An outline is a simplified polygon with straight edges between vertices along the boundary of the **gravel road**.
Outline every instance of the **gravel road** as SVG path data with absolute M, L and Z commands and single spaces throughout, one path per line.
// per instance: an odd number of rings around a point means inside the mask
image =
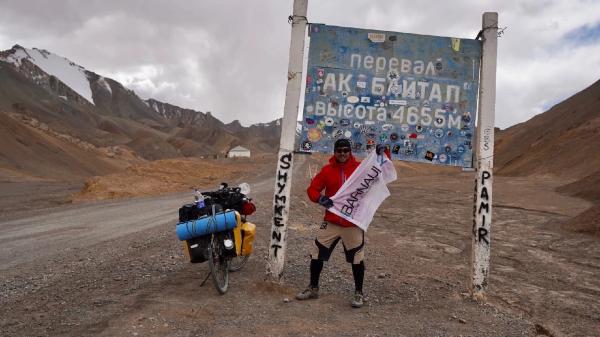
M 145 231 L 150 228 L 172 222 L 177 216 L 177 211 L 180 205 L 191 200 L 189 193 L 153 198 L 133 199 L 108 202 L 95 202 L 74 207 L 70 206 L 50 209 L 47 213 L 40 214 L 15 220 L 0 222 L 0 270 L 6 269 L 44 257 L 52 255 L 61 250 L 68 249 L 77 249 L 104 241 L 114 240 L 128 234 Z

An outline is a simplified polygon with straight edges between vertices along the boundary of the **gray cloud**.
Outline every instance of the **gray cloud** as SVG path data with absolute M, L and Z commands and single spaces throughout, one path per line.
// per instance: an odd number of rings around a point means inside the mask
M 30 1 L 6 0 L 0 3 L 0 49 L 7 49 L 16 43 L 50 50 L 102 75 L 119 80 L 145 98 L 152 97 L 174 104 L 203 111 L 210 111 L 225 122 L 238 119 L 244 124 L 270 121 L 283 115 L 290 32 L 287 17 L 292 11 L 292 0 L 222 1 L 112 1 L 40 0 Z M 500 4 L 490 1 L 463 0 L 444 3 L 436 1 L 313 1 L 309 3 L 308 21 L 336 25 L 424 34 L 473 38 L 481 27 L 481 14 L 485 11 L 499 11 L 501 26 L 508 26 L 506 33 L 499 41 L 496 125 L 505 127 L 524 121 L 551 104 L 572 95 L 598 79 L 600 74 L 600 51 L 597 44 L 574 45 L 564 42 L 563 36 L 585 25 L 595 28 L 600 19 L 600 1 L 504 1 Z

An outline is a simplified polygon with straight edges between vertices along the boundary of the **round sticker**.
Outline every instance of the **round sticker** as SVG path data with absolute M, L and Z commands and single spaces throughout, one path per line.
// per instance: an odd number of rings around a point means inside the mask
M 386 138 L 388 137 L 386 133 L 381 133 L 379 137 L 380 141 L 383 142 L 388 139 Z
M 382 130 L 386 131 L 390 131 L 390 130 L 394 129 L 394 125 L 390 124 L 385 124 L 383 125 L 382 126 Z
M 333 118 L 329 117 L 326 117 L 324 120 L 325 125 L 328 126 L 332 126 L 334 125 L 334 121 Z
M 423 127 L 419 124 L 420 125 L 416 125 L 415 130 L 416 128 L 416 131 L 420 133 L 421 132 L 423 131 Z
M 308 105 L 308 107 L 307 105 L 305 109 L 306 111 L 306 112 L 310 114 L 311 113 L 314 111 L 314 106 L 312 105 Z
M 353 104 L 357 103 L 359 102 L 359 98 L 356 96 L 350 96 L 346 98 L 347 102 Z
M 438 160 L 442 163 L 446 162 L 447 160 L 447 155 L 445 154 L 439 154 L 438 156 Z
M 434 135 L 436 136 L 434 137 L 440 138 L 444 136 L 444 131 L 441 129 L 436 129 Z
M 310 141 L 315 142 L 320 140 L 321 138 L 321 134 L 320 130 L 314 128 L 309 130 L 307 136 Z
M 395 141 L 398 139 L 398 134 L 396 133 L 392 133 L 390 136 L 390 140 Z
M 312 149 L 312 143 L 309 141 L 307 140 L 302 143 L 302 148 L 303 150 L 307 150 L 307 151 Z
M 356 122 L 353 124 L 353 127 L 357 129 L 361 127 L 362 125 L 360 123 Z
M 401 126 L 401 130 L 404 132 L 408 131 L 409 129 L 409 125 L 407 124 L 402 124 Z
M 462 119 L 463 121 L 468 124 L 471 120 L 470 114 L 469 112 L 465 112 L 464 114 L 463 112 Z
M 341 121 L 340 119 L 340 124 L 342 127 L 346 127 L 350 125 L 350 120 L 348 119 L 342 119 Z
M 352 136 L 352 132 L 348 130 L 347 129 L 344 133 L 344 137 L 346 138 L 350 138 Z

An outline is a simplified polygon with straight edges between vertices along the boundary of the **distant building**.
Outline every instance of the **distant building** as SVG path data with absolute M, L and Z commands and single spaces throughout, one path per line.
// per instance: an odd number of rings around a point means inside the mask
M 228 152 L 228 156 L 229 158 L 238 157 L 250 157 L 250 150 L 245 148 L 241 146 L 237 146 L 233 148 Z

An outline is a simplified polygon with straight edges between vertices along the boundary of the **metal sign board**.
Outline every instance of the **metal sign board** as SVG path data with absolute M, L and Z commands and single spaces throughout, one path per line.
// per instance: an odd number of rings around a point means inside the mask
M 472 167 L 472 143 L 479 85 L 479 71 L 481 59 L 481 42 L 476 40 L 442 37 L 310 24 L 310 44 L 302 125 L 297 143 L 300 151 L 332 153 L 333 144 L 338 137 L 351 139 L 354 153 L 360 156 L 377 144 L 384 144 L 390 148 L 393 159 L 468 167 Z

